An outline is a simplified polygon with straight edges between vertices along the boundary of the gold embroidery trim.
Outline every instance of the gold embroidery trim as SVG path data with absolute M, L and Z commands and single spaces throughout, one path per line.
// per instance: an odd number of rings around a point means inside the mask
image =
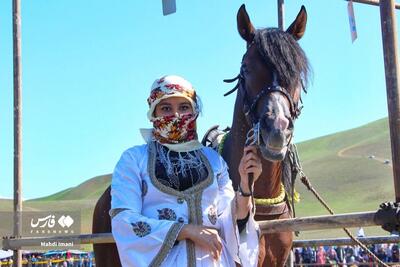
M 152 267 L 161 266 L 162 263 L 165 259 L 172 248 L 176 240 L 179 233 L 183 226 L 183 224 L 181 223 L 174 223 L 171 227 L 167 233 L 166 237 L 157 255 L 152 261 L 149 266 Z
M 208 171 L 208 177 L 204 180 L 198 184 L 194 186 L 183 191 L 179 191 L 167 186 L 163 184 L 156 178 L 155 173 L 155 164 L 156 160 L 155 143 L 151 142 L 149 145 L 149 150 L 148 171 L 152 184 L 158 189 L 162 192 L 179 197 L 181 197 L 185 199 L 187 203 L 189 216 L 189 223 L 198 225 L 202 225 L 203 221 L 201 203 L 203 190 L 212 184 L 214 180 L 214 174 L 210 163 L 208 159 L 200 148 L 200 156 L 206 167 Z M 186 240 L 187 258 L 187 266 L 192 267 L 196 267 L 196 255 L 195 246 L 193 242 L 189 240 Z

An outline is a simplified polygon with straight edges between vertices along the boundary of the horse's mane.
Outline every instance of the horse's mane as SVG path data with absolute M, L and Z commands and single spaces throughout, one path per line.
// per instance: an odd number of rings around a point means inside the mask
M 310 66 L 307 58 L 304 52 L 297 42 L 290 33 L 285 32 L 275 28 L 265 28 L 257 30 L 254 39 L 259 52 L 269 67 L 270 67 L 276 72 L 279 84 L 293 94 L 295 89 L 301 84 L 305 90 L 308 84 L 308 78 L 310 71 Z

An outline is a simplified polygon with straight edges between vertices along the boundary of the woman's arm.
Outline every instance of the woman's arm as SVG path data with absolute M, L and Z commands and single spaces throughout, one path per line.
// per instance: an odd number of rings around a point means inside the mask
M 206 250 L 210 251 L 211 255 L 217 260 L 218 260 L 221 254 L 222 250 L 222 242 L 217 230 L 218 229 L 203 226 L 199 225 L 187 224 L 182 227 L 182 228 L 177 238 L 178 241 L 188 239 L 194 242 L 197 246 L 201 247 Z
M 258 155 L 257 150 L 255 146 L 249 146 L 244 148 L 243 155 L 239 165 L 239 171 L 241 179 L 240 182 L 240 187 L 243 193 L 250 195 L 250 188 L 248 176 L 252 172 L 254 176 L 254 183 L 258 179 L 262 171 L 262 167 L 260 158 Z M 243 219 L 247 217 L 252 205 L 250 196 L 244 196 L 238 192 L 236 192 L 237 206 L 237 219 Z
M 178 222 L 166 220 L 161 220 L 147 217 L 142 214 L 142 190 L 143 182 L 141 176 L 141 169 L 139 162 L 143 157 L 143 153 L 134 149 L 124 152 L 114 171 L 111 186 L 111 197 L 112 197 L 110 214 L 112 218 L 112 233 L 116 243 L 121 261 L 123 266 L 137 267 L 141 266 L 158 265 L 165 259 L 174 244 L 183 224 Z

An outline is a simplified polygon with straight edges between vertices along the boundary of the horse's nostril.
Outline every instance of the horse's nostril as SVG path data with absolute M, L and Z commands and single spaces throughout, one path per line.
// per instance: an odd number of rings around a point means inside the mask
M 283 131 L 287 129 L 289 125 L 289 121 L 286 117 L 282 116 L 278 116 L 280 117 L 277 117 L 274 123 L 274 126 L 275 128 Z

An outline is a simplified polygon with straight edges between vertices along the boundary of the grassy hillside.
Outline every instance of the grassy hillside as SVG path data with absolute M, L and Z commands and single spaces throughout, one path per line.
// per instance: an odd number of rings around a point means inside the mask
M 29 201 L 46 201 L 67 200 L 71 200 L 94 199 L 98 199 L 99 197 L 105 190 L 110 184 L 111 180 L 111 174 L 106 174 L 108 175 L 103 175 L 92 178 L 78 185 L 79 186 L 69 188 L 46 197 L 34 199 Z
M 390 152 L 390 143 L 387 119 L 382 119 L 361 127 L 311 140 L 297 145 L 304 170 L 313 185 L 335 211 L 337 213 L 376 210 L 381 202 L 394 199 L 393 177 L 391 165 L 384 164 L 382 159 L 391 159 Z M 297 181 L 297 189 L 301 194 L 301 201 L 296 207 L 298 216 L 304 216 L 328 214 L 301 182 Z M 310 238 L 344 236 L 340 230 L 302 232 L 299 238 Z M 366 235 L 379 234 L 386 234 L 377 227 L 370 227 L 366 229 Z M 370 158 L 371 154 L 375 158 Z
M 391 164 L 384 164 L 385 159 L 391 160 L 388 124 L 387 119 L 382 119 L 361 127 L 303 142 L 298 144 L 298 148 L 303 167 L 312 184 L 337 213 L 376 210 L 381 202 L 394 199 L 393 179 Z M 91 218 L 96 201 L 110 183 L 111 175 L 104 175 L 90 179 L 75 187 L 67 189 L 49 196 L 24 202 L 24 210 L 81 210 L 82 218 L 82 233 L 91 233 Z M 301 193 L 301 201 L 296 207 L 297 216 L 306 216 L 328 214 L 301 182 L 297 181 L 296 189 Z M 344 236 L 340 230 L 326 230 L 322 231 L 315 231 L 301 232 L 299 239 Z M 12 210 L 12 200 L 0 200 L 0 211 Z M 366 235 L 381 234 L 386 234 L 377 227 L 365 228 Z

